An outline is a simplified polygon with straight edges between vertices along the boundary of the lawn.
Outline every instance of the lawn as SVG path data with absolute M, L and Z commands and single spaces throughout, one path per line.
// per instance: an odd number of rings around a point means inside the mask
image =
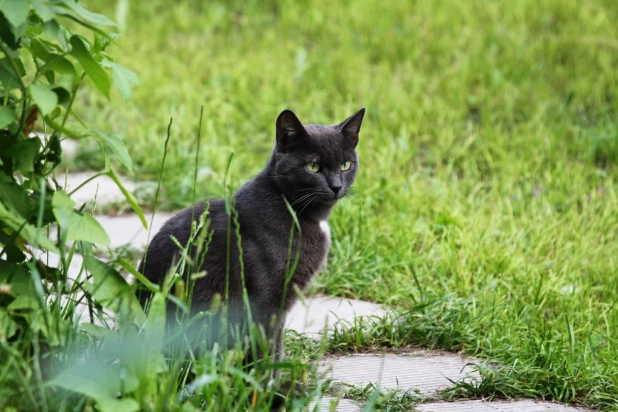
M 174 120 L 162 183 L 161 207 L 172 210 L 191 204 L 196 130 L 203 105 L 202 147 L 197 190 L 199 197 L 222 196 L 227 161 L 234 153 L 229 177 L 236 188 L 263 168 L 274 143 L 274 123 L 279 111 L 289 107 L 306 123 L 337 123 L 363 106 L 368 109 L 360 138 L 360 170 L 355 184 L 356 194 L 338 205 L 330 221 L 333 239 L 327 270 L 318 278 L 315 291 L 385 303 L 399 309 L 407 321 L 374 328 L 359 339 L 345 332 L 328 345 L 334 350 L 409 345 L 420 345 L 458 351 L 496 362 L 496 369 L 482 371 L 487 380 L 477 387 L 460 386 L 454 396 L 528 396 L 596 406 L 618 406 L 618 17 L 616 1 L 532 0 L 504 1 L 263 1 L 88 1 L 90 9 L 116 17 L 125 28 L 111 54 L 141 77 L 130 104 L 114 97 L 111 106 L 92 92 L 79 95 L 76 110 L 85 122 L 123 136 L 141 180 L 157 180 L 170 116 Z M 85 145 L 75 165 L 97 167 L 102 163 Z
M 472 389 L 487 394 L 526 395 L 615 406 L 618 401 L 618 196 L 618 120 L 618 5 L 612 1 L 410 1 L 406 2 L 356 1 L 213 2 L 156 0 L 148 2 L 130 1 L 127 13 L 119 13 L 126 27 L 114 51 L 118 61 L 137 72 L 142 82 L 128 106 L 117 99 L 111 108 L 84 94 L 82 116 L 94 124 L 109 127 L 123 136 L 143 180 L 157 178 L 168 119 L 173 116 L 172 136 L 162 186 L 163 205 L 171 209 L 190 204 L 192 192 L 192 161 L 200 107 L 204 105 L 203 148 L 198 194 L 202 197 L 223 195 L 222 178 L 230 153 L 234 153 L 231 174 L 235 188 L 249 179 L 264 166 L 274 140 L 274 119 L 283 108 L 293 109 L 303 122 L 336 123 L 364 105 L 368 108 L 359 146 L 361 169 L 355 186 L 357 195 L 341 203 L 332 216 L 333 243 L 327 270 L 317 281 L 317 291 L 386 303 L 410 312 L 407 327 L 397 344 L 419 344 L 457 350 L 496 361 L 505 368 L 487 378 L 494 384 Z M 123 9 L 108 1 L 89 5 L 111 16 Z M 364 345 L 394 343 L 376 336 Z

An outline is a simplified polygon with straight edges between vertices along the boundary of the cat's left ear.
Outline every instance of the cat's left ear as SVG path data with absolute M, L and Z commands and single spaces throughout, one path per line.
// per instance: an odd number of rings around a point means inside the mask
M 349 140 L 354 148 L 358 144 L 359 134 L 365 112 L 365 108 L 361 108 L 358 112 L 351 116 L 347 119 L 337 126 L 344 136 Z
M 276 139 L 278 148 L 282 151 L 285 152 L 289 150 L 299 143 L 306 134 L 307 133 L 297 116 L 290 110 L 285 110 L 277 117 L 276 128 Z

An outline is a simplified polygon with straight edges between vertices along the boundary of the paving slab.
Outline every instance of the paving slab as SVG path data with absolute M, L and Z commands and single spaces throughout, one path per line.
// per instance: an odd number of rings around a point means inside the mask
M 387 354 L 383 355 L 371 354 L 360 354 L 322 359 L 317 371 L 334 380 L 361 387 L 372 383 L 384 390 L 418 390 L 420 394 L 430 396 L 435 395 L 437 391 L 452 386 L 451 380 L 455 382 L 464 380 L 469 381 L 480 379 L 479 375 L 469 363 L 473 360 L 461 357 L 455 354 L 451 354 L 419 350 L 409 354 Z
M 114 181 L 107 176 L 100 176 L 80 187 L 71 197 L 78 205 L 96 200 L 99 206 L 125 201 L 124 196 Z M 59 173 L 56 177 L 59 183 L 65 185 L 68 192 L 76 189 L 84 182 L 93 176 L 95 172 L 90 171 L 86 172 L 71 173 L 64 175 Z M 137 185 L 125 178 L 120 178 L 123 185 L 130 193 L 135 192 Z
M 319 403 L 315 402 L 309 405 L 308 410 L 318 412 L 328 412 L 332 411 L 341 412 L 359 412 L 363 411 L 363 407 L 359 404 L 347 399 L 339 399 L 332 397 L 323 397 Z
M 351 299 L 327 296 L 319 296 L 321 297 L 307 298 L 304 302 L 299 300 L 292 309 L 288 315 L 286 321 L 286 329 L 296 331 L 318 340 L 325 329 L 331 330 L 336 325 L 352 324 L 356 317 L 363 317 L 366 319 L 383 316 L 386 312 L 381 305 L 375 303 Z
M 548 402 L 524 399 L 526 400 L 497 400 L 493 401 L 477 400 L 468 400 L 452 402 L 435 402 L 415 405 L 414 409 L 419 412 L 579 412 L 588 411 L 585 409 Z M 344 399 L 337 400 L 336 398 L 329 397 L 325 397 L 318 403 L 311 404 L 308 409 L 311 411 L 316 411 L 325 412 L 329 411 L 344 412 L 358 412 L 363 411 L 364 407 L 362 403 Z
M 555 403 L 531 400 L 518 400 L 506 401 L 502 400 L 492 401 L 476 400 L 452 402 L 440 402 L 420 404 L 414 407 L 420 412 L 521 412 L 578 412 L 588 410 L 579 408 Z
M 126 246 L 136 249 L 145 249 L 149 241 L 160 229 L 167 220 L 174 216 L 174 213 L 160 212 L 156 212 L 150 228 L 150 239 L 147 231 L 143 226 L 138 216 L 134 214 L 119 216 L 110 216 L 100 215 L 94 216 L 106 231 L 110 238 L 110 247 L 115 248 Z M 151 218 L 151 214 L 147 213 L 145 216 L 148 224 L 150 225 Z

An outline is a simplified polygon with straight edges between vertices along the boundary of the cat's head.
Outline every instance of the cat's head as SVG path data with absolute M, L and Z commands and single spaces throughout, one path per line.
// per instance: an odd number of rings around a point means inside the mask
M 323 204 L 332 204 L 346 195 L 355 179 L 358 169 L 358 156 L 355 149 L 358 143 L 360 129 L 365 112 L 364 108 L 339 124 L 330 126 L 309 124 L 303 125 L 292 111 L 284 110 L 277 119 L 274 176 L 278 186 L 297 210 L 315 202 Z

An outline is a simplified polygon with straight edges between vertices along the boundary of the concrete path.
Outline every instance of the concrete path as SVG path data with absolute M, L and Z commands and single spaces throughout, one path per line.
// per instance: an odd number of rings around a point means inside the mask
M 392 390 L 409 391 L 428 398 L 438 398 L 438 391 L 453 386 L 453 382 L 479 380 L 480 376 L 474 370 L 471 364 L 482 362 L 477 359 L 464 358 L 456 354 L 437 351 L 415 349 L 408 353 L 402 354 L 354 354 L 346 356 L 325 357 L 318 365 L 318 374 L 348 387 L 364 388 L 371 383 L 385 392 Z M 374 303 L 330 297 L 316 297 L 297 304 L 293 309 L 286 323 L 288 329 L 301 333 L 308 333 L 311 338 L 318 338 L 324 330 L 324 324 L 328 331 L 336 324 L 351 324 L 356 316 L 372 320 L 384 314 L 384 310 Z M 415 406 L 418 411 L 429 412 L 491 412 L 495 411 L 516 412 L 535 412 L 540 411 L 563 412 L 572 412 L 585 410 L 553 403 L 529 400 L 495 401 L 470 400 L 455 402 L 437 402 L 421 403 Z M 363 403 L 347 399 L 339 399 L 327 397 L 318 404 L 316 410 L 330 411 L 333 404 L 338 406 L 333 410 L 344 412 L 363 411 Z
M 150 226 L 150 238 L 149 231 L 145 229 L 140 220 L 135 215 L 111 216 L 97 215 L 96 219 L 101 224 L 108 234 L 110 238 L 110 248 L 118 248 L 127 246 L 132 249 L 145 250 L 149 240 L 158 232 L 166 221 L 173 216 L 173 213 L 161 212 L 156 212 L 151 226 L 151 213 L 146 213 L 145 215 L 147 222 Z
M 404 354 L 353 354 L 345 356 L 328 356 L 318 364 L 318 371 L 324 379 L 330 379 L 346 387 L 364 388 L 367 384 L 372 384 L 384 391 L 395 390 L 410 391 L 428 399 L 439 399 L 437 391 L 451 386 L 459 380 L 473 381 L 481 378 L 468 363 L 481 361 L 462 357 L 456 354 L 416 349 Z M 297 303 L 286 320 L 286 328 L 314 339 L 318 339 L 334 327 L 352 324 L 357 317 L 363 317 L 368 320 L 377 320 L 386 313 L 385 309 L 375 303 L 324 296 L 319 296 Z M 427 402 L 418 404 L 414 407 L 421 412 L 472 412 L 514 411 L 533 412 L 542 411 L 567 412 L 584 410 L 552 403 L 529 400 L 496 401 L 469 400 L 454 402 Z M 144 249 L 148 240 L 148 233 L 135 215 L 123 216 L 96 216 L 111 238 L 111 248 L 129 246 L 133 249 Z M 93 200 L 98 189 L 98 205 L 122 200 L 122 194 L 108 178 L 102 178 L 90 183 L 79 190 L 73 198 L 80 203 Z M 324 398 L 315 406 L 315 410 L 363 411 L 363 402 L 348 399 Z M 151 230 L 151 238 L 156 233 L 167 219 L 174 214 L 157 212 Z M 68 176 L 68 184 L 74 188 L 88 177 L 88 172 Z M 79 273 L 82 260 L 77 255 L 70 272 Z M 136 186 L 125 181 L 127 189 L 134 190 Z M 51 256 L 50 261 L 58 261 L 57 257 Z
M 480 400 L 473 400 L 453 402 L 440 402 L 424 403 L 415 405 L 413 410 L 420 412 L 580 412 L 585 410 L 577 408 L 549 402 L 522 399 L 520 400 L 496 400 L 492 401 Z M 362 403 L 353 401 L 348 399 L 323 398 L 319 404 L 314 404 L 310 410 L 315 411 L 358 412 L 365 411 Z
M 382 316 L 386 313 L 379 304 L 357 300 L 348 300 L 335 297 L 322 296 L 298 302 L 291 310 L 286 320 L 286 328 L 309 336 L 315 339 L 319 339 L 325 328 L 331 330 L 336 326 L 342 326 L 351 325 L 356 317 L 363 317 L 369 320 Z
M 398 390 L 406 391 L 413 389 L 421 395 L 432 396 L 442 389 L 452 386 L 452 381 L 474 381 L 480 379 L 478 373 L 474 372 L 467 360 L 455 354 L 420 350 L 405 354 L 360 354 L 327 358 L 322 361 L 318 370 L 324 376 L 343 383 L 360 387 L 364 387 L 370 383 L 380 387 L 383 391 Z

